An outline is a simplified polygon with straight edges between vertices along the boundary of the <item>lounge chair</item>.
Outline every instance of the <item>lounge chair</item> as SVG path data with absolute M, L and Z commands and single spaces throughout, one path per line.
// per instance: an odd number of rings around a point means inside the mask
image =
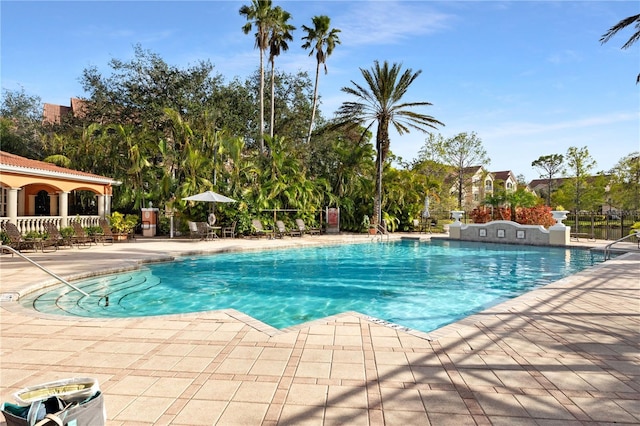
M 260 220 L 256 219 L 253 219 L 252 222 L 253 229 L 254 231 L 252 235 L 258 238 L 262 236 L 264 236 L 270 239 L 274 238 L 274 234 L 273 230 L 269 230 L 264 228 Z
M 222 237 L 225 238 L 235 238 L 236 234 L 235 230 L 237 222 L 235 220 L 230 226 L 226 226 L 222 228 Z
M 310 235 L 320 235 L 321 231 L 319 228 L 309 228 L 307 227 L 302 219 L 295 219 L 296 223 L 301 234 L 304 235 L 306 232 Z
M 97 235 L 97 242 L 101 242 L 105 245 L 109 244 L 113 244 L 114 240 L 114 236 L 112 232 L 111 228 L 108 222 L 104 219 L 99 219 L 99 225 L 102 230 L 102 235 Z
M 5 232 L 9 238 L 9 242 L 8 246 L 18 251 L 30 249 L 36 250 L 36 245 L 35 241 L 31 241 L 25 238 L 15 224 L 10 222 L 6 222 L 3 226 Z
M 56 248 L 64 246 L 71 248 L 72 244 L 71 238 L 65 238 L 55 224 L 50 222 L 45 222 L 44 227 L 45 231 L 48 236 L 48 240 L 55 242 Z
M 78 246 L 78 248 L 83 247 L 87 248 L 91 246 L 92 243 L 96 243 L 96 239 L 93 237 L 88 235 L 85 231 L 81 224 L 77 222 L 71 222 L 71 225 L 74 231 L 74 234 L 71 239 L 72 243 Z
M 291 229 L 291 230 L 287 229 L 283 221 L 279 220 L 277 221 L 276 222 L 276 237 L 281 238 L 285 236 L 302 236 L 302 233 L 298 230 Z

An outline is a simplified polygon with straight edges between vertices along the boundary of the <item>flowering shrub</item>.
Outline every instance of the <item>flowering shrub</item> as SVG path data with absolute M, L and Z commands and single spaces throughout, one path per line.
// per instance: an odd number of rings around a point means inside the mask
M 535 206 L 537 207 L 518 208 L 516 212 L 516 222 L 525 225 L 541 225 L 547 228 L 555 224 L 555 220 L 551 213 L 551 208 L 547 206 Z M 494 213 L 492 218 L 491 209 L 484 207 L 477 207 L 468 215 L 474 223 L 487 223 L 493 220 L 509 220 L 511 213 L 511 209 L 502 207 L 494 209 Z
M 490 210 L 485 207 L 476 207 L 469 215 L 470 219 L 475 223 L 488 223 L 491 219 L 491 214 Z
M 530 225 L 541 225 L 547 228 L 554 225 L 556 222 L 551 213 L 551 208 L 547 206 L 535 206 L 537 207 L 521 208 L 517 210 L 516 221 L 521 224 Z

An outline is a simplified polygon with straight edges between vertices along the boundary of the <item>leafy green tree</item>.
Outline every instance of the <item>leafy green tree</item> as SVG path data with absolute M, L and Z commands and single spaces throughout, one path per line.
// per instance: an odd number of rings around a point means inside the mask
M 426 151 L 431 153 L 437 160 L 453 169 L 456 177 L 457 193 L 457 207 L 462 209 L 462 205 L 464 190 L 464 186 L 469 177 L 468 174 L 471 168 L 477 166 L 484 166 L 489 165 L 490 161 L 480 139 L 475 132 L 470 133 L 462 132 L 451 138 L 446 139 L 442 138 L 434 138 L 426 141 Z
M 2 102 L 0 106 L 0 137 L 2 150 L 26 157 L 41 159 L 47 154 L 43 141 L 44 130 L 42 123 L 43 104 L 38 96 L 28 95 L 24 90 L 14 91 L 2 89 Z
M 622 46 L 622 49 L 627 49 L 637 41 L 640 39 L 640 13 L 623 19 L 616 24 L 612 27 L 602 36 L 600 40 L 601 44 L 608 42 L 611 38 L 621 30 L 635 23 L 636 32 L 632 34 L 628 41 Z M 640 74 L 637 75 L 636 85 L 640 82 Z
M 640 152 L 635 151 L 618 161 L 611 171 L 611 184 L 608 192 L 609 196 L 608 203 L 613 205 L 623 210 L 640 210 Z
M 344 102 L 338 112 L 339 123 L 348 127 L 359 126 L 366 123 L 364 135 L 377 123 L 376 137 L 377 165 L 373 220 L 374 224 L 380 224 L 382 200 L 382 171 L 390 146 L 389 130 L 392 125 L 400 136 L 412 129 L 425 132 L 429 129 L 443 124 L 431 116 L 415 112 L 412 108 L 432 105 L 426 101 L 415 102 L 401 102 L 413 82 L 420 75 L 421 71 L 413 72 L 410 68 L 402 72 L 400 64 L 389 65 L 386 60 L 381 66 L 378 61 L 374 61 L 374 65 L 371 70 L 360 69 L 367 86 L 350 81 L 354 87 L 343 87 L 342 91 L 357 98 L 356 101 Z
M 169 65 L 158 55 L 137 45 L 134 48 L 134 58 L 129 61 L 123 61 L 115 58 L 110 61 L 111 75 L 103 76 L 95 66 L 84 70 L 81 80 L 84 89 L 89 95 L 86 111 L 86 121 L 107 124 L 114 123 L 143 125 L 153 130 L 163 130 L 167 122 L 164 111 L 167 107 L 178 112 L 187 119 L 199 116 L 203 111 L 214 107 L 213 101 L 215 93 L 222 80 L 221 76 L 212 76 L 213 65 L 206 60 L 184 69 Z
M 288 46 L 287 41 L 293 41 L 292 32 L 296 28 L 287 22 L 291 17 L 290 13 L 277 6 L 273 11 L 273 24 L 270 30 L 269 41 L 269 61 L 271 65 L 271 104 L 270 127 L 270 136 L 274 137 L 275 102 L 275 81 L 276 77 L 275 70 L 275 58 L 283 52 L 288 50 Z
M 597 165 L 596 161 L 591 157 L 587 148 L 587 147 L 578 148 L 576 147 L 569 147 L 566 155 L 568 170 L 572 177 L 572 183 L 574 188 L 573 195 L 573 204 L 576 212 L 582 210 L 584 205 L 586 204 L 584 198 L 587 184 L 587 180 L 590 175 L 591 170 Z
M 274 135 L 284 136 L 286 140 L 293 142 L 305 140 L 308 116 L 311 109 L 310 96 L 312 89 L 311 82 L 306 72 L 299 72 L 296 74 L 289 74 L 276 71 Z M 297 156 L 304 161 L 305 155 L 308 155 L 308 148 L 299 143 L 296 143 L 289 147 L 296 150 L 290 153 Z
M 254 26 L 256 30 L 255 35 L 255 47 L 259 49 L 260 55 L 260 83 L 259 98 L 260 102 L 259 111 L 259 131 L 260 149 L 264 152 L 263 132 L 264 134 L 264 58 L 266 50 L 269 48 L 269 34 L 273 25 L 274 14 L 271 0 L 252 0 L 251 6 L 243 5 L 238 12 L 248 21 L 242 28 L 243 34 L 249 34 Z
M 457 204 L 457 200 L 453 200 L 450 189 L 450 185 L 445 184 L 452 172 L 452 167 L 441 162 L 436 152 L 432 151 L 435 146 L 445 142 L 444 137 L 440 134 L 431 133 L 427 137 L 424 144 L 419 151 L 418 156 L 412 163 L 410 167 L 414 172 L 422 175 L 425 181 L 425 186 L 428 190 L 428 195 L 438 203 L 434 207 L 443 210 L 450 210 L 455 208 Z
M 321 15 L 312 17 L 313 27 L 302 26 L 302 29 L 308 34 L 301 39 L 306 40 L 301 48 L 310 49 L 309 57 L 315 52 L 317 64 L 316 68 L 312 110 L 307 139 L 307 144 L 310 144 L 311 135 L 315 119 L 318 97 L 319 75 L 321 65 L 324 65 L 325 74 L 328 72 L 326 64 L 326 60 L 332 53 L 336 45 L 341 43 L 338 34 L 341 30 L 330 27 L 330 18 L 325 15 Z
M 533 207 L 537 204 L 537 199 L 536 195 L 528 191 L 524 188 L 519 188 L 514 191 L 507 191 L 504 195 L 505 202 L 509 205 L 511 211 L 511 215 L 510 220 L 515 222 L 517 217 L 517 209 L 521 207 Z
M 549 155 L 541 156 L 539 158 L 531 163 L 532 167 L 539 169 L 541 173 L 540 177 L 547 180 L 546 206 L 551 206 L 551 195 L 553 191 L 553 186 L 554 178 L 557 174 L 562 173 L 564 157 L 560 154 L 553 154 Z

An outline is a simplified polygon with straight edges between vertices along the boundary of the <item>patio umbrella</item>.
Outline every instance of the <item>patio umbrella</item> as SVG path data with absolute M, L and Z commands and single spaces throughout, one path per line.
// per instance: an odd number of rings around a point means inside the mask
M 183 198 L 183 200 L 192 201 L 200 201 L 216 203 L 214 202 L 232 203 L 237 201 L 230 198 L 212 191 L 207 191 L 202 193 Z
M 423 211 L 422 212 L 422 216 L 425 220 L 426 219 L 430 217 L 429 207 L 430 201 L 429 203 L 429 198 L 427 195 L 425 198 Z
M 205 191 L 205 192 L 184 198 L 182 200 L 193 201 L 198 201 L 211 202 L 210 214 L 208 220 L 210 225 L 214 224 L 216 220 L 213 210 L 214 203 L 219 202 L 228 203 L 232 203 L 237 201 L 230 198 L 212 191 Z

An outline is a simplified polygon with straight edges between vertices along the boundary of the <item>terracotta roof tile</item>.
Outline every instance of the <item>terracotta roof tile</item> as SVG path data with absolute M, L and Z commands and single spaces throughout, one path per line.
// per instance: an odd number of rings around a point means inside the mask
M 3 166 L 9 166 L 48 172 L 79 176 L 82 177 L 112 180 L 113 179 L 103 176 L 84 172 L 57 166 L 53 164 L 41 161 L 30 159 L 6 152 L 0 150 L 0 168 Z

